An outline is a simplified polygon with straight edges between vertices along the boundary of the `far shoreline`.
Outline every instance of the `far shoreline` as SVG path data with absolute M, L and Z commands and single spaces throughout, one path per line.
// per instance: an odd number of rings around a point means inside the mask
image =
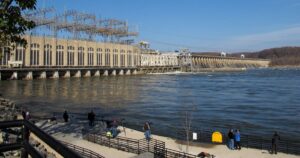
M 281 68 L 292 68 L 290 69 L 296 68 L 300 68 L 300 65 L 276 65 L 274 66 L 269 66 L 269 68 L 276 68 L 280 69 Z

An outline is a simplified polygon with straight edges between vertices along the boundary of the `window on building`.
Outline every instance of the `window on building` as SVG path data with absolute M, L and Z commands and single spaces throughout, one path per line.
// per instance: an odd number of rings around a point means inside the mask
M 62 45 L 58 45 L 56 48 L 56 64 L 57 66 L 61 66 L 65 63 L 63 63 L 64 59 L 64 47 Z
M 78 50 L 78 64 L 79 66 L 83 66 L 84 64 L 84 48 L 83 47 L 79 47 Z
M 128 66 L 132 66 L 132 51 L 128 50 L 127 53 L 127 64 Z
M 74 64 L 74 50 L 75 50 L 73 46 L 68 46 L 67 49 L 67 65 L 69 66 L 73 66 Z
M 39 44 L 35 43 L 32 43 L 30 47 L 30 65 L 33 66 L 38 66 L 39 64 Z
M 94 54 L 92 53 L 94 53 L 94 49 L 90 47 L 89 49 L 88 47 L 88 65 L 91 66 L 94 64 L 94 60 L 93 62 L 94 58 Z
M 120 52 L 120 64 L 121 66 L 125 66 L 125 50 L 122 49 Z
M 97 58 L 96 61 L 97 59 L 97 64 L 98 66 L 102 66 L 103 65 L 102 60 L 102 53 L 103 53 L 101 48 L 97 48 L 96 52 L 97 50 L 96 54 Z
M 2 48 L 1 49 L 1 53 L 0 57 L 1 55 L 0 65 L 5 66 L 9 65 L 8 64 L 9 59 L 10 61 L 10 49 L 8 47 L 4 47 Z
M 52 62 L 52 46 L 50 44 L 46 44 L 45 46 L 44 44 L 44 66 L 51 66 Z
M 16 61 L 22 61 L 23 66 L 25 63 L 25 49 L 23 45 L 19 44 L 16 45 L 15 62 Z
M 105 49 L 105 66 L 110 66 L 110 49 Z
M 113 49 L 113 66 L 118 66 L 118 50 L 117 49 Z

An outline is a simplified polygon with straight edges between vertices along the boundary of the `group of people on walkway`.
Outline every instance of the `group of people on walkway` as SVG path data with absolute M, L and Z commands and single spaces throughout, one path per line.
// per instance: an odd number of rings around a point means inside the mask
M 241 134 L 239 129 L 230 129 L 227 136 L 228 136 L 228 148 L 231 150 L 241 150 Z M 118 134 L 118 129 L 117 131 L 118 124 L 117 120 L 108 120 L 106 121 L 107 127 L 107 136 L 108 136 L 112 138 L 116 137 Z M 275 131 L 272 137 L 272 144 L 270 152 L 272 154 L 277 154 L 280 137 L 278 133 L 276 132 Z M 150 122 L 146 121 L 143 127 L 145 139 L 149 142 L 151 139 L 151 131 Z M 92 109 L 88 114 L 89 126 L 92 127 L 95 125 L 95 118 L 96 116 Z M 30 113 L 27 110 L 26 112 L 22 110 L 22 115 L 23 119 L 27 120 L 31 119 Z M 69 115 L 66 109 L 63 114 L 64 123 L 69 121 Z M 3 140 L 7 140 L 8 135 L 3 135 Z M 54 115 L 54 117 L 56 121 L 56 117 Z
M 93 111 L 92 109 L 91 112 L 88 113 L 89 126 L 91 126 L 91 127 L 95 125 L 94 123 L 95 121 L 95 116 L 96 116 L 94 112 Z M 68 122 L 69 120 L 69 115 L 66 109 L 63 114 L 63 116 L 64 122 Z
M 239 129 L 236 129 L 235 131 L 232 129 L 230 129 L 228 133 L 228 145 L 229 149 L 234 150 L 234 149 L 241 150 L 241 137 Z
M 235 131 L 232 129 L 230 129 L 228 133 L 228 148 L 232 150 L 237 149 L 237 150 L 241 150 L 241 135 L 239 129 L 236 129 Z M 270 152 L 272 154 L 277 154 L 279 141 L 280 141 L 280 137 L 278 133 L 278 132 L 275 131 L 272 137 L 272 144 Z

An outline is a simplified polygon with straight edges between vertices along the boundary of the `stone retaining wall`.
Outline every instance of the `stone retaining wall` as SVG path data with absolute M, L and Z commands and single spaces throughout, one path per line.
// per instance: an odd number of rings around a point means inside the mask
M 1 97 L 0 98 L 0 121 L 11 120 L 13 120 L 17 118 L 18 113 L 18 109 L 16 108 L 16 104 L 12 101 L 8 99 Z

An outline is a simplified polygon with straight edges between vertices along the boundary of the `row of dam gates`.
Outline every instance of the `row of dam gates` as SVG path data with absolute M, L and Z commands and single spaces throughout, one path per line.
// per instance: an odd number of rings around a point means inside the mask
M 194 72 L 217 71 L 231 71 L 242 70 L 252 68 L 268 67 L 270 62 L 269 60 L 256 59 L 242 58 L 224 57 L 218 56 L 206 56 L 198 54 L 192 54 L 184 55 L 180 54 L 178 57 L 178 65 L 167 65 L 149 66 L 121 67 L 94 66 L 83 66 L 85 67 L 75 66 L 77 67 L 64 66 L 32 67 L 28 66 L 24 67 L 0 67 L 0 80 L 6 80 L 21 79 L 30 80 L 35 79 L 58 78 L 85 77 L 115 76 L 120 75 L 131 75 L 153 73 L 160 73 L 180 71 L 185 72 Z
M 228 70 L 253 68 L 268 67 L 270 63 L 270 60 L 257 59 L 245 58 L 224 57 L 220 56 L 205 56 L 197 54 L 193 54 L 189 56 L 182 56 L 183 59 L 179 60 L 183 63 L 181 64 L 183 68 L 190 68 L 185 71 L 192 71 L 194 72 L 208 70 L 229 69 Z

